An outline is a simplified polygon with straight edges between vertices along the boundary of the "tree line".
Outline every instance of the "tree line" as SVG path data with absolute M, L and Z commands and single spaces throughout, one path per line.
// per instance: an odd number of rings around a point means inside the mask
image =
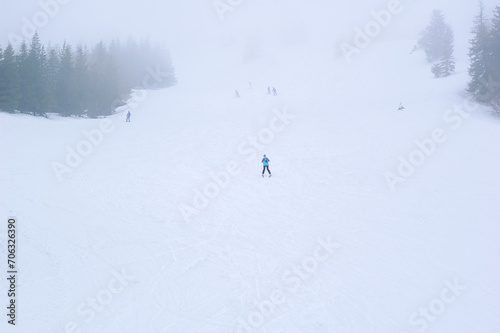
M 10 43 L 4 50 L 0 45 L 0 111 L 18 112 L 44 116 L 48 113 L 57 113 L 63 116 L 81 116 L 93 118 L 112 114 L 117 106 L 124 104 L 133 88 L 157 89 L 176 85 L 176 78 L 169 53 L 164 47 L 152 46 L 147 39 L 138 43 L 131 38 L 125 44 L 116 39 L 108 45 L 101 41 L 90 50 L 82 45 L 73 46 L 64 42 L 62 46 L 45 46 L 41 44 L 39 36 L 36 32 L 29 45 L 25 40 L 17 51 Z
M 491 20 L 486 15 L 481 1 L 479 12 L 474 20 L 469 50 L 469 61 L 468 73 L 470 77 L 467 90 L 477 102 L 489 104 L 500 114 L 500 6 L 495 6 Z M 445 21 L 443 13 L 436 9 L 432 14 L 430 23 L 422 33 L 416 47 L 424 50 L 428 62 L 432 64 L 431 70 L 437 78 L 452 75 L 455 70 L 455 62 L 453 54 L 454 46 L 454 37 L 453 30 Z

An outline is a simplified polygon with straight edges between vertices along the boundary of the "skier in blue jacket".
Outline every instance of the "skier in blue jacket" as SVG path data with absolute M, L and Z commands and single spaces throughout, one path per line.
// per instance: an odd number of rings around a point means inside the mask
M 263 165 L 262 177 L 264 177 L 265 170 L 267 169 L 268 173 L 270 178 L 272 176 L 270 171 L 269 168 L 269 164 L 270 160 L 267 158 L 265 154 L 264 153 L 262 161 Z

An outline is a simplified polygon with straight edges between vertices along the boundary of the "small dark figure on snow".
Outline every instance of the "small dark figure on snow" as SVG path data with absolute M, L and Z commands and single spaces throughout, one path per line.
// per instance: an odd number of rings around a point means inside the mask
M 270 171 L 269 168 L 269 164 L 270 160 L 267 158 L 265 154 L 264 153 L 262 161 L 263 165 L 262 177 L 264 177 L 264 174 L 267 168 L 268 173 L 270 178 L 272 176 Z
M 277 91 L 275 87 L 273 87 L 272 92 L 273 90 L 273 95 L 276 96 L 277 96 Z
M 398 108 L 398 111 L 401 111 L 405 109 L 403 105 L 402 104 L 401 102 Z
M 126 122 L 130 122 L 130 119 L 131 115 L 130 111 L 128 111 L 126 117 Z
M 235 94 L 236 98 L 240 98 L 240 94 L 239 94 L 238 90 L 235 90 Z
M 267 89 L 268 93 L 269 96 L 271 94 L 271 90 L 269 86 Z

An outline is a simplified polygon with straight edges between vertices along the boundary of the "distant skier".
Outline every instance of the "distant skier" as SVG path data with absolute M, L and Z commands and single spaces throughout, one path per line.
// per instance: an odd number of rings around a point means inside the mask
M 262 161 L 263 165 L 262 177 L 264 178 L 264 174 L 267 168 L 268 174 L 269 172 L 269 177 L 273 176 L 272 175 L 269 169 L 269 164 L 270 160 L 267 158 L 265 154 L 264 153 Z
M 236 98 L 240 98 L 240 94 L 239 94 L 238 90 L 235 90 L 235 94 Z
M 253 82 L 249 81 L 249 88 L 252 89 L 252 83 Z
M 277 91 L 275 87 L 273 87 L 272 92 L 273 90 L 273 95 L 276 96 L 277 96 Z
M 398 108 L 398 111 L 401 111 L 405 109 L 403 105 L 402 104 L 401 102 Z
M 269 96 L 271 94 L 271 90 L 269 86 L 267 89 L 268 93 Z
M 130 122 L 130 119 L 131 115 L 130 111 L 128 111 L 126 117 L 126 122 Z

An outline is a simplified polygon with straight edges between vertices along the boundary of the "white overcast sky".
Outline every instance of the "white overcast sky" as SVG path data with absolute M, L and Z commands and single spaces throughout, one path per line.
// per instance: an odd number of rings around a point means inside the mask
M 22 36 L 27 21 L 33 23 L 34 17 L 42 20 L 43 25 L 37 28 L 43 43 L 59 44 L 65 40 L 73 44 L 80 43 L 90 46 L 100 40 L 108 41 L 117 37 L 125 41 L 130 35 L 137 39 L 148 37 L 153 41 L 165 42 L 170 48 L 181 48 L 196 51 L 200 45 L 225 45 L 244 40 L 250 36 L 276 43 L 282 40 L 298 37 L 334 44 L 342 40 L 353 40 L 355 26 L 362 28 L 371 20 L 370 12 L 384 9 L 391 0 L 220 0 L 224 2 L 242 3 L 225 15 L 225 20 L 221 21 L 214 8 L 214 0 L 143 0 L 139 1 L 117 0 L 0 0 L 1 5 L 0 18 L 0 45 L 5 47 L 11 36 Z M 427 23 L 433 8 L 441 8 L 455 31 L 456 39 L 465 41 L 469 36 L 461 37 L 470 30 L 473 17 L 477 12 L 478 0 L 401 0 L 402 12 L 393 18 L 392 23 L 381 33 L 387 38 L 413 38 Z M 43 22 L 44 15 L 42 5 L 54 3 L 67 2 L 60 5 L 54 16 Z M 498 0 L 484 0 L 488 16 L 495 5 L 499 4 Z

